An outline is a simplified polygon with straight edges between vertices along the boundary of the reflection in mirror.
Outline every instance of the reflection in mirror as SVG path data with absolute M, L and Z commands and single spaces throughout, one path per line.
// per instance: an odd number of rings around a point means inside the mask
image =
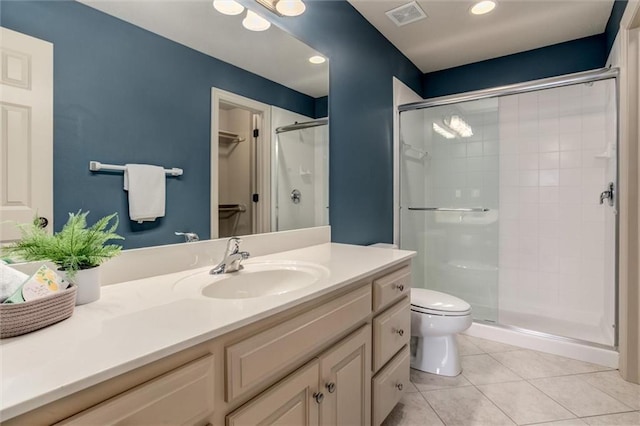
M 328 119 L 319 119 L 318 120 L 300 121 L 276 128 L 274 186 L 275 184 L 274 220 L 273 229 L 279 231 L 325 225 L 329 224 L 328 173 L 329 148 L 328 143 Z M 277 114 L 274 110 L 274 122 Z
M 53 138 L 54 230 L 59 230 L 69 213 L 82 209 L 91 211 L 91 218 L 117 212 L 121 219 L 118 233 L 125 235 L 124 248 L 131 248 L 182 242 L 184 237 L 174 235 L 175 231 L 197 233 L 202 240 L 219 235 L 270 232 L 274 221 L 273 182 L 276 127 L 327 117 L 328 63 L 311 64 L 310 56 L 323 56 L 274 25 L 264 32 L 246 31 L 241 23 L 245 15 L 229 16 L 218 13 L 209 1 L 74 1 L 54 1 L 3 2 L 1 26 L 53 44 L 54 60 Z M 118 165 L 137 163 L 184 169 L 183 176 L 166 178 L 166 211 L 163 217 L 142 224 L 129 220 L 127 193 L 123 189 L 123 172 L 90 172 L 89 161 Z M 291 114 L 291 120 L 272 125 L 270 114 L 261 116 L 263 133 L 257 138 L 253 137 L 254 121 L 250 121 L 241 142 L 232 135 L 218 134 L 218 130 L 233 133 L 233 129 L 215 124 L 217 113 L 229 115 L 231 102 L 219 110 L 212 110 L 212 87 L 225 91 Z M 245 171 L 242 178 L 230 176 L 226 179 L 242 179 L 248 186 L 240 199 L 233 199 L 222 192 L 225 184 L 217 176 L 225 168 Z M 228 157 L 247 150 L 243 165 L 217 165 L 224 149 L 233 148 Z M 255 11 L 268 19 L 270 13 L 256 4 Z M 264 143 L 264 155 L 255 150 L 260 143 Z M 216 148 L 212 147 L 214 126 L 219 127 L 215 132 Z M 327 168 L 321 178 L 326 183 Z

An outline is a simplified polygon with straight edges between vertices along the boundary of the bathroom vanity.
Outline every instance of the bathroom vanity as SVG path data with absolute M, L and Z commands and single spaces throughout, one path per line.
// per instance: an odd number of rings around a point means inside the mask
M 332 425 L 380 424 L 400 399 L 409 382 L 410 293 L 411 281 L 409 262 L 413 252 L 327 243 L 250 259 L 245 263 L 247 272 L 278 266 L 292 271 L 312 265 L 322 272 L 312 284 L 282 293 L 241 299 L 227 299 L 204 296 L 200 279 L 209 272 L 206 267 L 105 286 L 101 301 L 78 308 L 71 319 L 39 332 L 2 342 L 2 424 L 58 424 L 62 425 L 107 424 L 142 424 L 249 425 L 258 424 Z

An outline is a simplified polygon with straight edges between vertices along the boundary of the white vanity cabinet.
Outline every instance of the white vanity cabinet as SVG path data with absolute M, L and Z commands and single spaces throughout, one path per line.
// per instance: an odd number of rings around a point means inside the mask
M 369 325 L 365 325 L 335 346 L 284 379 L 227 416 L 227 426 L 254 425 L 359 425 L 370 425 L 370 349 L 371 329 Z
M 373 372 L 374 376 L 372 380 L 372 423 L 377 426 L 385 419 L 401 398 L 406 387 L 409 383 L 409 344 L 411 332 L 410 301 L 411 278 L 410 267 L 406 265 L 391 272 L 382 274 L 373 280 Z
M 61 426 L 100 425 L 185 424 L 193 424 L 205 417 L 214 410 L 214 362 L 212 354 L 183 366 L 99 404 L 57 424 Z
M 284 311 L 267 317 L 206 342 L 191 347 L 6 421 L 3 425 L 44 424 L 79 425 L 149 425 L 168 424 L 231 426 L 264 424 L 317 425 L 379 425 L 398 402 L 408 382 L 409 372 L 408 360 L 410 275 L 408 262 L 404 261 Z

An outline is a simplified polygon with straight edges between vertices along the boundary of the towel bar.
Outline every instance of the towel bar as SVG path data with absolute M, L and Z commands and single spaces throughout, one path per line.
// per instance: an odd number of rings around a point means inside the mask
M 104 164 L 100 162 L 96 161 L 89 161 L 89 170 L 92 171 L 108 170 L 117 171 L 122 171 L 126 170 L 126 166 L 115 165 L 109 164 Z M 167 175 L 174 176 L 179 176 L 183 175 L 183 169 L 179 168 L 172 168 L 170 169 L 166 169 L 164 170 Z

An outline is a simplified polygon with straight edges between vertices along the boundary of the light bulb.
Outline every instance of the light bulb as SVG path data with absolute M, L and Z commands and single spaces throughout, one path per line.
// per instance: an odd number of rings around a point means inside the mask
M 213 7 L 219 12 L 226 15 L 236 15 L 240 14 L 244 11 L 244 7 L 235 1 L 233 0 L 213 0 Z
M 264 31 L 268 29 L 271 25 L 271 23 L 251 10 L 247 10 L 247 16 L 243 19 L 242 23 L 245 28 L 252 31 Z
M 315 56 L 312 56 L 308 59 L 310 63 L 315 64 L 321 64 L 325 62 L 327 60 L 323 57 L 318 55 L 313 55 Z
M 296 16 L 300 15 L 305 12 L 306 7 L 302 0 L 279 0 L 276 4 L 276 10 L 280 13 L 285 16 Z
M 491 12 L 496 6 L 496 5 L 495 1 L 489 0 L 484 0 L 475 4 L 470 10 L 472 14 L 477 15 L 482 15 Z

